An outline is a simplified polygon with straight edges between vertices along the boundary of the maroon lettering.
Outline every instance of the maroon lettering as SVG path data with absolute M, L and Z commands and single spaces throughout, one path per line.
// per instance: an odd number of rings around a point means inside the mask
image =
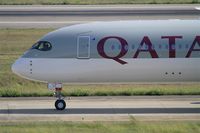
M 196 43 L 198 43 L 199 47 L 200 45 L 200 36 L 196 36 L 188 52 L 186 56 L 186 58 L 189 58 L 190 57 L 192 52 L 195 51 L 200 51 L 200 49 L 196 49 L 194 48 Z
M 150 53 L 152 58 L 158 58 L 158 56 L 156 52 L 153 48 L 153 46 L 149 38 L 147 37 L 149 36 L 144 36 L 144 37 L 139 46 L 139 47 L 136 52 L 133 58 L 137 58 L 140 52 L 149 52 Z M 147 47 L 147 49 L 142 49 L 142 46 L 145 44 Z
M 110 37 L 106 37 L 100 40 L 97 45 L 97 49 L 100 56 L 101 55 L 103 58 L 112 59 L 122 64 L 126 64 L 127 62 L 124 61 L 120 59 L 120 58 L 124 56 L 128 51 L 127 46 L 128 48 L 128 44 L 126 40 L 120 37 L 114 36 L 108 36 Z M 120 52 L 117 56 L 113 57 L 108 56 L 105 52 L 104 49 L 105 42 L 109 39 L 110 39 L 112 38 L 117 39 L 120 43 L 121 47 L 121 51 Z
M 176 52 L 175 45 L 176 39 L 180 39 L 183 37 L 181 36 L 163 36 L 160 38 L 164 39 L 168 39 L 169 41 L 169 58 L 175 58 L 176 56 Z

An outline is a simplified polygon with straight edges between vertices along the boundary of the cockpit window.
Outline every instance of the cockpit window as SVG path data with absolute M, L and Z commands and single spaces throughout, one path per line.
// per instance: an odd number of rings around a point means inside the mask
M 48 51 L 52 49 L 52 46 L 50 42 L 44 41 L 40 41 L 38 42 L 32 46 L 32 49 L 36 49 L 42 51 Z

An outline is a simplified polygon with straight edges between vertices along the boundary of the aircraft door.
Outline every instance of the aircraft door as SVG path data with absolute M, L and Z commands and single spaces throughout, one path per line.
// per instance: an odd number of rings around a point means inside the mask
M 77 43 L 77 58 L 80 58 L 85 59 L 90 58 L 90 36 L 78 36 Z

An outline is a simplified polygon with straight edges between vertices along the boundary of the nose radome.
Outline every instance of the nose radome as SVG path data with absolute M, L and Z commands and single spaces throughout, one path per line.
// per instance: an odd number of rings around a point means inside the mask
M 13 73 L 17 74 L 18 76 L 20 73 L 20 66 L 19 59 L 17 60 L 13 63 L 11 68 Z
M 13 73 L 15 73 L 15 74 L 20 76 L 24 76 L 26 70 L 25 66 L 26 68 L 26 64 L 24 60 L 23 62 L 23 59 L 20 58 L 18 59 L 12 64 L 11 68 Z

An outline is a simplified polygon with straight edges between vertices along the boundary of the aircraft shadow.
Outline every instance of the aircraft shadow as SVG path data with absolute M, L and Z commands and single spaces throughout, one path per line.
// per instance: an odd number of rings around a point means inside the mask
M 174 113 L 178 114 L 185 113 L 200 113 L 200 108 L 70 108 L 62 111 L 59 111 L 55 109 L 0 109 L 0 114 L 152 114 L 169 113 L 169 114 Z
M 200 102 L 193 102 L 190 104 L 200 104 Z

